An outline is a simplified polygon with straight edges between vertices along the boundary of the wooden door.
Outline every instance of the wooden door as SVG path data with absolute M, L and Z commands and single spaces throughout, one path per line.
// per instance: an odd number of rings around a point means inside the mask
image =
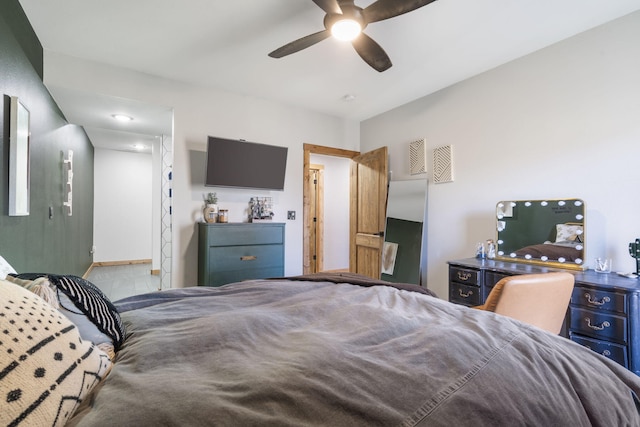
M 386 146 L 354 157 L 351 169 L 351 188 L 350 227 L 351 231 L 350 248 L 350 271 L 374 278 L 380 278 L 381 270 L 381 256 L 384 237 L 386 211 L 388 176 L 388 151 Z

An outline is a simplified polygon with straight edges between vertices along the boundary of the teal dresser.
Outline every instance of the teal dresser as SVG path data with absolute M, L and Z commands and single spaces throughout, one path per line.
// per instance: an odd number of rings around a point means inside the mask
M 277 277 L 282 277 L 284 273 L 284 257 L 285 223 L 199 223 L 198 258 L 198 286 L 220 286 L 225 284 L 244 280 Z

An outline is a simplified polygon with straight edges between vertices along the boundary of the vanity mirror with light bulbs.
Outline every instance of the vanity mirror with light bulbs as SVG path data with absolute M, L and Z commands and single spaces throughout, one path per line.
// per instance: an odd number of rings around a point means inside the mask
M 585 218 L 585 205 L 582 199 L 572 199 L 548 200 L 529 200 L 499 201 L 496 206 L 497 254 L 496 258 L 501 260 L 522 262 L 573 270 L 584 270 L 588 267 L 585 264 L 586 257 L 585 250 L 586 235 Z
M 614 274 L 603 274 L 585 266 L 585 247 L 586 239 L 585 205 L 582 199 L 547 200 L 500 201 L 496 204 L 497 259 L 469 258 L 449 261 L 449 302 L 472 307 L 485 303 L 495 284 L 505 277 L 523 274 L 539 274 L 555 271 L 559 268 L 572 270 L 575 282 L 561 335 L 598 353 L 618 363 L 640 376 L 640 279 L 624 277 Z M 544 303 L 549 295 L 542 294 L 531 300 L 531 307 Z

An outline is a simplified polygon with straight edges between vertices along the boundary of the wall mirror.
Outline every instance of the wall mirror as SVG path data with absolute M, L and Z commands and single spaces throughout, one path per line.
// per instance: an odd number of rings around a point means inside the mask
M 390 181 L 388 191 L 387 211 L 382 260 L 382 269 L 381 276 L 382 280 L 399 283 L 420 284 L 421 267 L 425 243 L 425 224 L 427 181 L 423 179 L 416 180 Z
M 497 254 L 497 259 L 525 262 L 568 269 L 582 270 L 586 268 L 584 264 L 585 256 L 585 211 L 584 202 L 579 199 L 565 199 L 563 200 L 535 200 L 501 201 L 496 204 Z
M 10 116 L 9 147 L 9 216 L 20 216 L 29 215 L 29 204 L 30 200 L 29 195 L 30 178 L 29 167 L 29 130 L 30 122 L 29 112 L 19 100 L 17 97 L 11 97 Z

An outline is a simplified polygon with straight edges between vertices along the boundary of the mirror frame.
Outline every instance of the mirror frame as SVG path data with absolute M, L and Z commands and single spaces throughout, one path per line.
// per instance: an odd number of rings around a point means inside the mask
M 585 270 L 588 268 L 586 264 L 587 257 L 586 252 L 586 207 L 583 199 L 573 198 L 565 199 L 522 200 L 499 201 L 496 205 L 496 240 L 497 247 L 496 260 L 524 263 L 538 265 L 547 267 L 574 270 Z M 575 261 L 546 260 L 538 258 L 527 258 L 515 255 L 515 253 L 505 254 L 502 246 L 504 243 L 500 234 L 503 229 L 505 218 L 508 218 L 504 205 L 514 203 L 526 206 L 537 205 L 551 205 L 549 209 L 560 209 L 568 203 L 581 207 L 581 211 L 576 214 L 572 221 L 568 221 L 564 217 L 560 222 L 573 222 L 578 223 L 582 225 L 582 233 L 580 237 L 582 256 Z
M 19 101 L 18 97 L 12 96 L 10 110 L 9 151 L 9 203 L 8 216 L 25 216 L 29 215 L 30 207 L 30 114 L 28 109 Z

